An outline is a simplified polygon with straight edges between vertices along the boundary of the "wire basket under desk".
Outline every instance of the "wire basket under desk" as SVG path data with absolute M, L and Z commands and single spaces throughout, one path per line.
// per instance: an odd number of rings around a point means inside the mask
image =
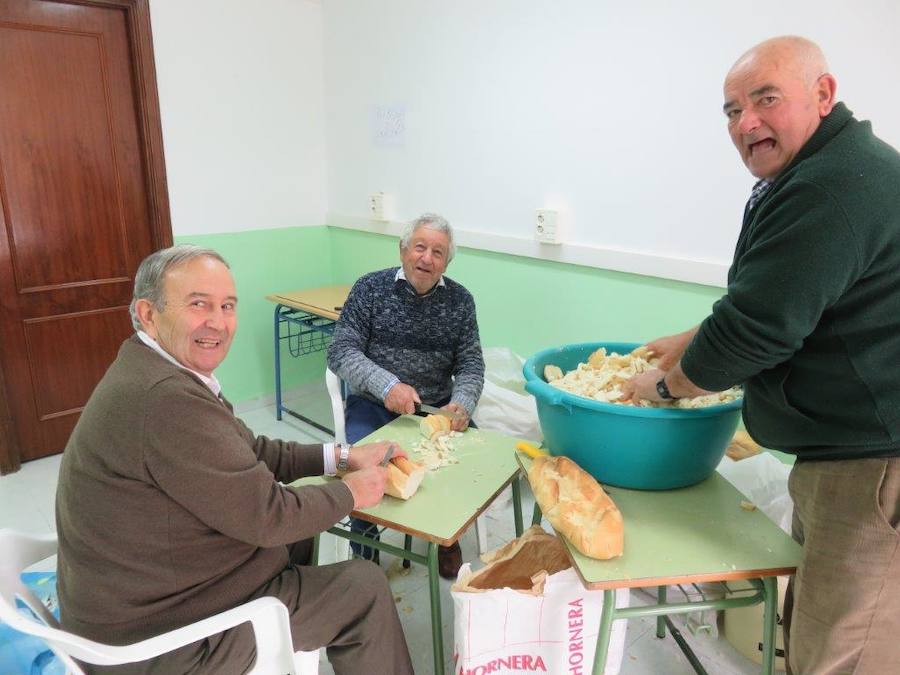
M 283 306 L 279 314 L 279 339 L 281 343 L 286 343 L 288 351 L 293 357 L 297 357 L 325 350 L 330 342 L 334 331 L 335 321 L 312 314 L 302 310 Z

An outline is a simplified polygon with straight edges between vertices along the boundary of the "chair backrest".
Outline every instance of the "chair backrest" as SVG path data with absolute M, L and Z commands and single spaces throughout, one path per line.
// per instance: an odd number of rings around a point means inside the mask
M 73 658 L 99 665 L 113 665 L 146 660 L 249 621 L 251 622 L 257 645 L 257 655 L 253 673 L 268 674 L 298 673 L 298 668 L 293 651 L 288 611 L 281 601 L 273 597 L 259 598 L 173 631 L 129 645 L 115 646 L 95 642 L 62 630 L 54 616 L 21 581 L 21 573 L 30 566 L 57 553 L 57 538 L 55 534 L 37 536 L 24 534 L 8 529 L 0 530 L 0 619 L 16 630 L 43 639 L 73 675 L 84 675 Z M 17 608 L 16 599 L 26 604 L 38 617 L 30 616 Z M 317 660 L 311 657 L 312 663 L 303 666 L 302 672 L 317 672 Z
M 0 619 L 15 630 L 44 639 L 73 675 L 82 675 L 83 672 L 67 653 L 57 646 L 57 641 L 68 634 L 61 630 L 55 617 L 21 580 L 21 574 L 26 568 L 57 554 L 57 538 L 55 533 L 40 535 L 28 535 L 9 529 L 0 529 L 0 608 Z M 17 599 L 25 604 L 36 616 L 30 616 L 18 608 Z
M 331 402 L 334 428 L 335 442 L 345 444 L 347 441 L 345 429 L 344 406 L 344 400 L 341 382 L 340 378 L 331 370 L 326 368 L 325 375 L 326 386 Z

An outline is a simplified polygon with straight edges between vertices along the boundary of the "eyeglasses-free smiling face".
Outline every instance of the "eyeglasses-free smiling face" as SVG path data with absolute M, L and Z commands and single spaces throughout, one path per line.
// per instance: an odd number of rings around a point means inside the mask
M 165 305 L 161 312 L 146 300 L 138 301 L 145 304 L 139 311 L 145 331 L 156 340 L 163 349 L 188 369 L 209 377 L 226 356 L 237 328 L 237 300 L 234 282 L 229 269 L 221 262 L 212 258 L 199 257 L 168 271 L 164 279 Z
M 728 131 L 745 164 L 754 176 L 771 180 L 787 167 L 818 127 L 820 122 L 833 108 L 836 85 L 833 76 L 818 69 L 825 68 L 793 45 L 776 41 L 763 44 L 740 59 L 731 70 L 725 80 L 723 109 L 728 121 Z
M 419 295 L 425 294 L 437 284 L 448 265 L 449 247 L 449 238 L 445 233 L 422 226 L 415 230 L 406 249 L 401 247 L 400 252 L 401 260 L 405 277 Z

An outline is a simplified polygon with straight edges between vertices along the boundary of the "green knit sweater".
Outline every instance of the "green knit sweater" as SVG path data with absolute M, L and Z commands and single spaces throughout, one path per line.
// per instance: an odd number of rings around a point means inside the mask
M 727 294 L 716 303 L 682 358 L 682 367 L 689 380 L 708 390 L 721 390 L 738 383 L 745 384 L 744 420 L 750 434 L 764 446 L 797 454 L 802 459 L 839 459 L 900 455 L 900 153 L 874 136 L 869 123 L 857 121 L 843 104 L 838 104 L 753 210 L 746 212 L 728 278 Z

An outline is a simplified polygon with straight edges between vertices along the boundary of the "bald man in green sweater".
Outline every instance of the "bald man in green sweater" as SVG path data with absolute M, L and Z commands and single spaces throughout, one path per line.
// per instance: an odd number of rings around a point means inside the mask
M 836 83 L 818 46 L 803 38 L 781 37 L 759 44 L 738 59 L 725 78 L 724 109 L 732 139 L 749 171 L 758 179 L 746 208 L 725 295 L 699 327 L 647 343 L 660 358 L 660 369 L 636 376 L 625 389 L 626 397 L 651 400 L 684 397 L 744 384 L 743 418 L 748 431 L 762 445 L 797 455 L 788 486 L 794 503 L 793 535 L 804 548 L 804 558 L 788 589 L 784 610 L 784 630 L 790 670 L 801 674 L 896 673 L 900 658 L 900 387 L 896 382 L 900 356 L 900 154 L 873 135 L 870 123 L 857 121 L 835 97 Z
M 238 322 L 235 285 L 226 262 L 216 252 L 184 244 L 153 253 L 138 268 L 131 310 L 136 334 L 123 343 L 118 356 L 92 394 L 70 438 L 61 463 L 56 506 L 59 543 L 58 582 L 62 626 L 89 639 L 115 644 L 128 644 L 186 625 L 259 597 L 276 596 L 288 607 L 295 651 L 325 648 L 336 673 L 413 673 L 408 652 L 388 583 L 377 566 L 360 560 L 310 567 L 311 538 L 347 516 L 352 509 L 375 505 L 384 495 L 387 470 L 378 465 L 388 450 L 389 442 L 354 447 L 349 456 L 338 456 L 333 444 L 302 445 L 254 435 L 233 413 L 213 372 L 228 351 Z M 86 667 L 90 673 L 245 673 L 252 667 L 256 646 L 249 623 L 151 660 L 108 668 Z M 349 472 L 339 481 L 296 489 L 284 484 L 306 475 L 334 474 L 337 467 Z

